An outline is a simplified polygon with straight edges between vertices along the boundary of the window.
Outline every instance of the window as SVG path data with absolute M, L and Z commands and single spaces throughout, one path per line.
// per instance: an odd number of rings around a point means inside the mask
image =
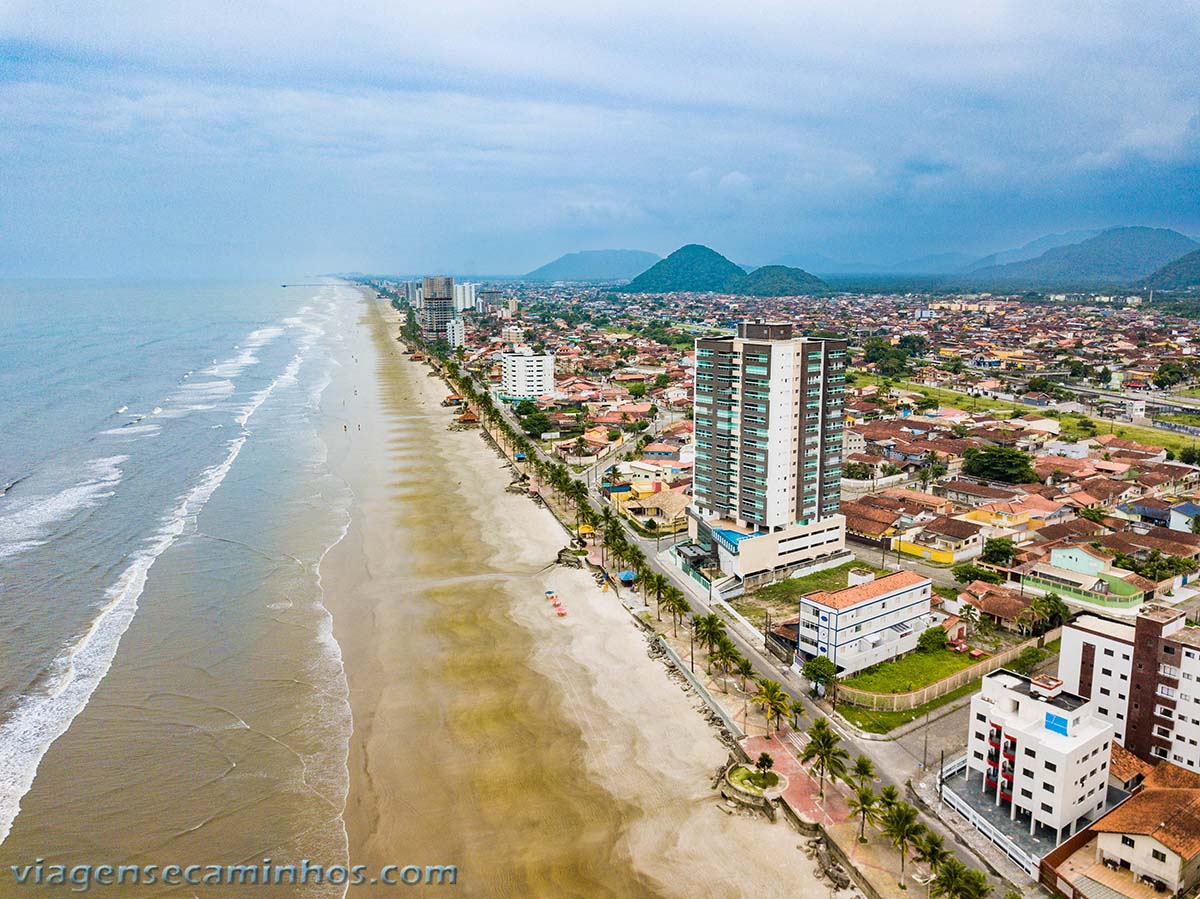
M 1054 772 L 1058 769 L 1055 764 L 1047 760 L 1044 764 L 1046 770 Z
M 1114 656 L 1114 650 L 1110 648 L 1106 648 L 1102 651 L 1105 656 L 1112 657 Z
M 1020 794 L 1023 798 L 1028 799 L 1032 799 L 1032 793 L 1030 790 L 1022 788 Z
M 1105 676 L 1112 677 L 1112 669 L 1102 668 L 1101 673 Z
M 1054 793 L 1055 791 L 1054 785 L 1048 782 L 1043 782 L 1043 788 L 1046 792 L 1050 793 Z
M 1107 688 L 1100 688 L 1100 694 L 1106 696 L 1111 695 L 1111 691 Z
M 1166 853 L 1156 849 L 1152 850 L 1151 854 L 1154 859 L 1159 862 L 1166 862 L 1167 858 Z
M 973 755 L 976 760 L 983 760 L 984 756 L 982 752 L 978 751 L 974 751 Z
M 976 716 L 976 720 L 982 722 L 986 721 L 986 717 L 983 713 L 978 713 Z
M 1041 803 L 1041 809 L 1048 813 L 1053 813 L 1053 807 L 1046 803 Z
M 1121 844 L 1131 848 L 1135 846 L 1135 839 L 1127 835 L 1122 835 L 1121 840 Z
M 1034 773 L 1032 769 L 1025 768 L 1022 772 L 1023 776 L 1030 778 L 1034 777 Z

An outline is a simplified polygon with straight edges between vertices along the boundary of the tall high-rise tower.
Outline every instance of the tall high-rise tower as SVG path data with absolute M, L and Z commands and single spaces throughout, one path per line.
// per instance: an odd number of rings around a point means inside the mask
M 455 295 L 453 278 L 445 276 L 423 278 L 422 301 L 419 319 L 422 335 L 426 341 L 432 342 L 446 337 L 448 323 L 455 317 Z
M 690 529 L 696 542 L 718 557 L 723 574 L 736 575 L 749 587 L 828 559 L 837 565 L 845 554 L 843 517 L 839 514 L 846 342 L 794 336 L 792 324 L 773 322 L 743 322 L 734 337 L 697 339 L 694 419 L 696 450 Z

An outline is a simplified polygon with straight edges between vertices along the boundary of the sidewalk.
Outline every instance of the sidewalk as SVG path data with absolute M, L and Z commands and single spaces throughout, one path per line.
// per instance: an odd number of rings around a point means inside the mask
M 782 799 L 804 820 L 814 824 L 844 823 L 850 818 L 848 807 L 835 784 L 826 779 L 824 799 L 819 794 L 820 782 L 805 770 L 796 754 L 798 747 L 788 738 L 797 736 L 786 729 L 772 738 L 761 736 L 750 736 L 739 742 L 753 763 L 763 751 L 768 753 L 774 761 L 773 771 L 788 779 L 788 785 L 781 795 Z

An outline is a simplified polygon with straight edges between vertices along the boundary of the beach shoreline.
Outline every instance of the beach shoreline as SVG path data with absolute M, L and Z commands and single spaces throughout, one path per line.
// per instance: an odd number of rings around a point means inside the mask
M 612 594 L 601 591 L 591 573 L 552 564 L 570 536 L 550 511 L 505 490 L 513 470 L 476 431 L 450 430 L 453 415 L 439 403 L 448 391 L 441 379 L 402 354 L 398 313 L 365 292 L 358 331 L 347 343 L 343 366 L 358 366 L 331 384 L 321 404 L 328 423 L 329 465 L 354 491 L 350 528 L 321 564 L 322 583 L 346 669 L 354 727 L 349 749 L 350 786 L 344 816 L 352 864 L 459 864 L 461 889 L 471 895 L 773 895 L 788 891 L 780 875 L 812 868 L 789 825 L 721 813 L 708 784 L 729 753 L 700 713 L 701 700 L 671 679 L 662 663 L 649 657 L 646 637 Z M 543 596 L 550 589 L 561 597 L 568 615 L 559 619 Z

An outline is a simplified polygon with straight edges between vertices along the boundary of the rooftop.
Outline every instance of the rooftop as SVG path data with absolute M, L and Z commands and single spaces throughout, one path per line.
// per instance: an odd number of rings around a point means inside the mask
M 870 582 L 843 589 L 832 593 L 823 590 L 808 595 L 804 598 L 815 603 L 839 610 L 843 610 L 858 604 L 877 599 L 891 592 L 931 583 L 929 578 L 910 570 L 903 570 L 876 579 Z

